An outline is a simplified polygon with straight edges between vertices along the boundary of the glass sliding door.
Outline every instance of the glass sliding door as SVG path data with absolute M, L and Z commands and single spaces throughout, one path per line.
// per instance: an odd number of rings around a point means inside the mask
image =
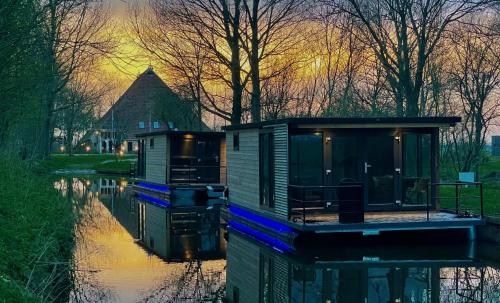
M 323 132 L 309 132 L 290 135 L 289 183 L 292 185 L 307 186 L 320 186 L 324 185 L 323 180 L 323 171 L 324 167 L 323 160 Z M 322 201 L 322 189 L 314 188 L 305 190 L 295 189 L 291 189 L 290 194 L 293 201 Z
M 314 186 L 323 185 L 323 133 L 318 132 L 314 133 L 294 134 L 290 136 L 290 184 L 297 185 L 301 185 Z
M 362 176 L 360 173 L 360 169 L 361 163 L 359 155 L 360 147 L 359 149 L 360 140 L 354 136 L 339 136 L 333 138 L 332 145 L 332 165 L 333 185 L 338 185 L 344 182 L 362 182 Z
M 389 135 L 368 135 L 365 140 L 365 159 L 363 167 L 366 178 L 366 192 L 368 206 L 373 209 L 389 207 L 395 207 L 395 172 L 394 137 Z
M 403 205 L 406 206 L 425 205 L 427 203 L 428 191 L 431 180 L 431 134 L 405 133 L 402 137 L 402 195 Z

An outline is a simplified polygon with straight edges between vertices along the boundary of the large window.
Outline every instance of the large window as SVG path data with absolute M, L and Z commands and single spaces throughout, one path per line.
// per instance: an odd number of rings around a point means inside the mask
M 294 134 L 290 136 L 289 182 L 291 185 L 306 186 L 322 186 L 323 184 L 323 133 L 319 132 L 307 133 Z M 311 204 L 312 201 L 322 201 L 324 198 L 322 189 L 318 187 L 310 188 L 306 189 L 292 186 L 289 190 L 289 199 L 293 202 L 290 207 L 303 207 L 302 201 L 307 202 L 310 207 L 319 206 L 323 206 L 322 202 Z
M 408 133 L 403 135 L 402 141 L 403 151 L 403 170 L 402 174 L 403 198 L 404 205 L 419 205 L 426 204 L 429 186 L 431 178 L 431 134 L 426 134 Z
M 260 151 L 260 162 L 260 204 L 267 207 L 274 208 L 274 138 L 272 133 L 264 133 L 260 135 L 259 145 Z
M 359 164 L 360 163 L 358 145 L 358 138 L 353 136 L 338 136 L 333 139 L 332 146 L 333 173 L 334 185 L 338 185 L 344 181 L 355 182 L 361 182 Z
M 323 133 L 315 133 L 295 134 L 290 136 L 290 184 L 297 185 L 318 186 L 323 185 Z
M 186 135 L 181 136 L 171 136 L 170 147 L 170 180 L 174 183 L 218 183 L 220 178 L 220 139 L 200 136 Z

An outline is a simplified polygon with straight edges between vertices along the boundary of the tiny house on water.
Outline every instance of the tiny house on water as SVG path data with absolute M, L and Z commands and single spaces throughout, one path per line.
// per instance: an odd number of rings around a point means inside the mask
M 186 192 L 203 195 L 207 191 L 222 193 L 226 183 L 226 168 L 225 143 L 224 132 L 204 132 L 176 131 L 168 130 L 141 134 L 137 136 L 139 140 L 139 146 L 137 168 L 137 177 L 136 188 L 145 191 L 151 191 L 166 194 L 168 198 L 173 197 L 177 194 L 178 198 L 186 196 Z
M 160 222 L 154 226 L 159 226 L 166 231 L 158 236 L 163 241 L 157 241 L 156 248 L 168 257 L 166 253 L 167 242 L 175 238 L 179 230 L 192 229 L 196 226 L 201 226 L 197 220 L 203 218 L 204 222 L 210 218 L 209 225 L 213 223 L 218 226 L 219 218 L 219 207 L 226 201 L 222 199 L 224 195 L 226 179 L 225 168 L 225 140 L 224 133 L 216 132 L 198 132 L 169 130 L 141 134 L 137 136 L 139 140 L 139 147 L 136 179 L 133 186 L 135 198 L 140 201 L 139 222 L 145 222 L 146 213 L 150 213 L 148 217 L 150 223 L 155 220 Z M 149 246 L 155 247 L 154 242 L 144 226 L 139 233 L 141 240 Z
M 292 118 L 226 127 L 229 201 L 232 221 L 241 226 L 241 222 L 264 231 L 273 231 L 288 240 L 305 231 L 320 233 L 355 232 L 368 235 L 388 231 L 459 228 L 471 228 L 484 223 L 481 216 L 472 216 L 463 208 L 458 195 L 454 197 L 452 212 L 441 209 L 446 200 L 440 193 L 450 193 L 450 186 L 454 192 L 464 184 L 456 183 L 439 183 L 439 129 L 452 127 L 461 120 L 457 117 L 410 117 L 404 118 Z M 482 189 L 479 184 L 467 184 L 478 188 L 477 199 L 479 206 Z

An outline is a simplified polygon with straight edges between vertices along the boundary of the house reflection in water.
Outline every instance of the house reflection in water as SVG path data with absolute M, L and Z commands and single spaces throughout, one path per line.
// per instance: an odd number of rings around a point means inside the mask
M 140 243 L 159 256 L 168 260 L 190 260 L 194 258 L 209 259 L 218 259 L 224 256 L 225 245 L 224 240 L 221 236 L 219 224 L 219 206 L 215 205 L 206 207 L 186 207 L 170 208 L 166 206 L 141 199 L 136 199 L 138 214 L 138 228 L 137 233 Z
M 378 250 L 372 247 L 365 249 L 360 247 L 345 250 L 334 256 L 323 256 L 303 254 L 295 256 L 277 250 L 236 231 L 230 230 L 227 251 L 227 286 L 226 290 L 228 302 L 359 302 L 498 302 L 500 295 L 496 286 L 500 275 L 496 270 L 486 267 L 485 263 L 472 259 L 470 246 L 447 248 L 401 248 L 393 249 L 385 247 Z M 488 289 L 496 289 L 495 294 L 484 294 Z

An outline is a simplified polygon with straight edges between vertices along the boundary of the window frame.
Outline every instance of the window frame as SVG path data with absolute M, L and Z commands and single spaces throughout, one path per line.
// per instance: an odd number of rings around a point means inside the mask
M 239 151 L 240 149 L 240 134 L 239 132 L 235 132 L 234 134 L 233 132 L 233 151 Z
M 272 129 L 270 130 L 264 130 L 259 133 L 258 149 L 259 155 L 259 204 L 260 208 L 269 210 L 274 211 L 276 205 L 275 192 L 275 158 L 274 137 L 274 133 Z M 263 168 L 269 168 L 269 173 L 268 187 L 269 191 L 268 196 L 268 203 L 263 203 L 264 199 L 264 183 L 266 182 L 263 177 Z M 268 150 L 268 163 L 264 164 L 263 161 L 263 140 L 268 140 L 267 144 Z

